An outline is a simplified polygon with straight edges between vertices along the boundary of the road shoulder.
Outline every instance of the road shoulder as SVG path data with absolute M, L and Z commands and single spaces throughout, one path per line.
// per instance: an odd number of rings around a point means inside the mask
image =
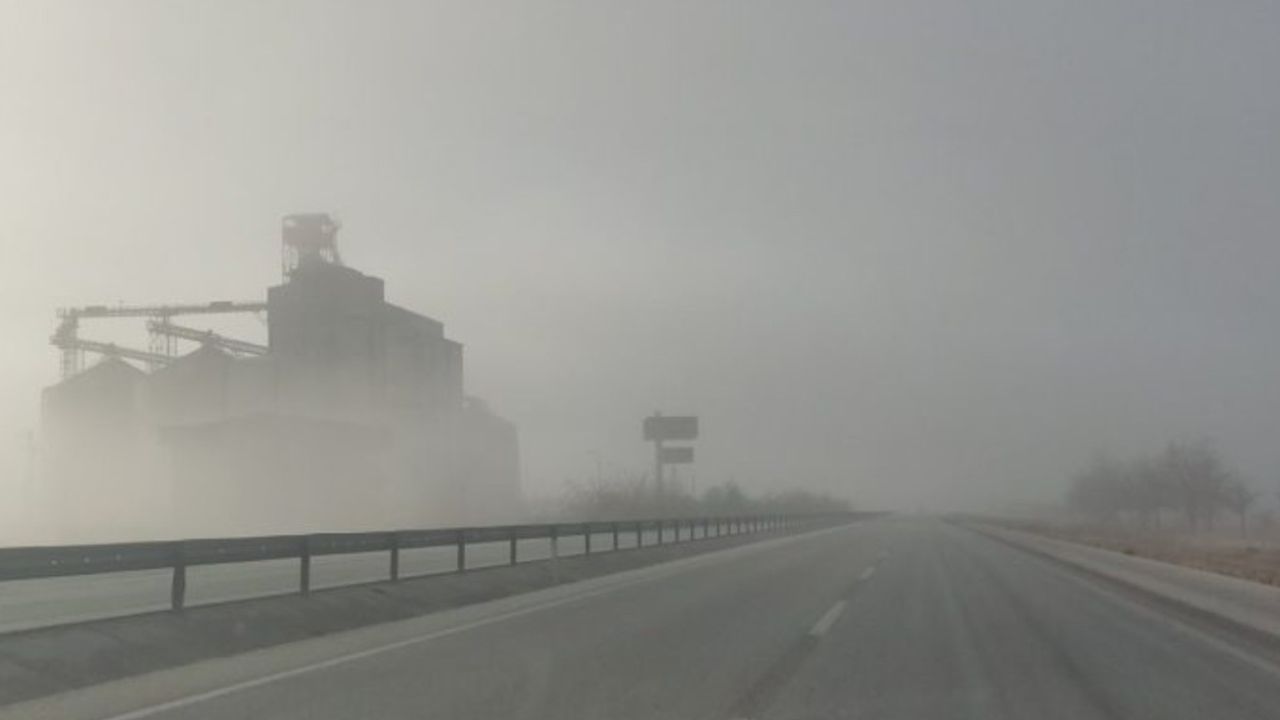
M 182 614 L 156 614 L 25 633 L 27 642 L 37 643 L 52 631 L 61 631 L 56 643 L 44 643 L 46 656 L 93 669 L 81 675 L 38 674 L 17 690 L 31 693 L 0 709 L 0 716 L 24 718 L 118 716 L 132 708 L 164 702 L 369 650 L 492 618 L 588 596 L 710 562 L 720 562 L 744 553 L 758 552 L 832 528 L 742 536 L 580 557 L 561 558 L 553 569 L 549 561 L 449 575 L 323 591 L 306 598 L 289 596 L 192 609 Z M 209 643 L 210 632 L 227 631 L 250 616 L 257 628 L 274 620 L 283 623 L 283 628 L 266 627 L 268 643 Z M 111 658 L 133 655 L 133 662 L 112 677 L 97 677 L 98 668 Z M 113 634 L 100 653 L 72 653 L 67 648 L 88 648 L 99 637 Z M 140 646 L 155 666 L 138 671 Z M 196 646 L 180 654 L 169 652 L 184 640 Z M 151 648 L 139 645 L 149 631 L 154 634 Z M 328 622 L 347 621 L 348 627 L 329 629 Z M 13 697 L 16 688 L 0 683 L 3 692 Z M 177 654 L 176 662 L 162 663 Z

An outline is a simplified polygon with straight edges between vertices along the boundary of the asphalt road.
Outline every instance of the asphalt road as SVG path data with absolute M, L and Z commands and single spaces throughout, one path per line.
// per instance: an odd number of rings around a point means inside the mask
M 1073 718 L 1231 719 L 1280 717 L 1280 672 L 1207 631 L 1192 628 L 1060 566 L 965 529 L 925 519 L 882 519 L 796 537 L 782 538 L 475 606 L 112 684 L 20 709 L 25 717 L 199 719 L 564 718 L 896 718 Z

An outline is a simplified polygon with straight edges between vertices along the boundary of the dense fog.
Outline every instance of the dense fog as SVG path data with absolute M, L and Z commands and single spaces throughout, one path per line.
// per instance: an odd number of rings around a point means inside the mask
M 644 2 L 606 10 L 600 3 L 8 2 L 0 2 L 0 319 L 7 340 L 0 386 L 0 545 L 103 537 L 263 531 L 275 513 L 249 523 L 171 494 L 172 468 L 139 470 L 114 457 L 115 444 L 84 442 L 76 471 L 93 492 L 49 488 L 40 469 L 51 443 L 41 424 L 42 389 L 60 381 L 59 350 L 49 345 L 58 307 L 265 299 L 282 278 L 280 218 L 294 212 L 332 212 L 343 221 L 338 240 L 346 267 L 386 281 L 386 303 L 442 322 L 466 364 L 456 402 L 518 431 L 519 497 L 501 510 L 412 511 L 398 494 L 355 517 L 281 518 L 281 531 L 535 517 L 617 506 L 584 501 L 584 492 L 629 493 L 653 466 L 640 421 L 656 411 L 700 417 L 695 461 L 672 476 L 681 497 L 740 491 L 755 498 L 822 497 L 862 509 L 1000 511 L 1058 505 L 1091 458 L 1153 455 L 1171 443 L 1210 443 L 1233 474 L 1273 504 L 1280 463 L 1280 384 L 1276 384 L 1280 187 L 1280 95 L 1271 76 L 1280 63 L 1280 8 L 1263 3 L 798 2 Z M 374 439 L 377 469 L 319 459 L 288 490 L 341 510 L 376 476 L 393 485 L 418 466 L 412 441 Z M 83 324 L 83 336 L 146 348 L 145 330 Z M 243 317 L 225 331 L 265 344 L 266 326 Z M 142 526 L 108 521 L 143 508 L 166 519 Z M 198 466 L 207 477 L 227 472 L 220 454 Z M 464 507 L 422 495 L 423 507 Z

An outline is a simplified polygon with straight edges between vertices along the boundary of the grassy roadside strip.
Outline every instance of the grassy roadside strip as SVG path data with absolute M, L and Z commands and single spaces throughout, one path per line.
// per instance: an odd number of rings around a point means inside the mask
M 1078 524 L 1072 525 L 1035 520 L 973 515 L 951 516 L 955 521 L 977 523 L 1035 534 L 1050 538 L 1099 548 L 1128 555 L 1211 572 L 1273 586 L 1280 587 L 1280 549 L 1245 543 L 1227 546 L 1214 546 L 1206 543 L 1204 538 L 1184 533 L 1141 531 L 1123 528 Z

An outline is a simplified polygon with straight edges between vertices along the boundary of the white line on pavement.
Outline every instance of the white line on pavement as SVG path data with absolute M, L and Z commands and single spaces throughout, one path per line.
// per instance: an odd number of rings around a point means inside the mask
M 819 637 L 824 635 L 844 611 L 846 603 L 843 599 L 835 603 L 818 621 L 809 632 L 810 636 Z
M 112 716 L 106 720 L 135 720 L 234 693 L 323 669 L 382 654 L 387 652 L 464 632 L 481 627 L 616 591 L 616 585 L 593 591 L 515 610 L 433 632 L 382 645 L 365 650 L 349 653 L 300 667 L 274 673 L 250 680 L 240 682 L 129 712 Z M 643 579 L 626 583 L 626 585 L 639 584 Z
M 548 590 L 570 591 L 570 595 L 475 619 L 471 621 L 353 652 L 349 652 L 305 665 L 271 673 L 137 709 L 108 716 L 105 720 L 137 720 L 283 680 L 472 630 L 478 628 L 606 594 L 675 574 L 700 565 L 722 562 L 732 557 L 761 551 L 845 529 L 847 525 L 819 529 L 730 548 L 726 550 L 698 555 L 585 581 L 580 585 L 591 588 L 573 592 L 573 586 L 559 586 Z M 493 601 L 518 600 L 519 596 Z M 454 611 L 469 609 L 463 606 Z M 593 587 L 593 582 L 603 585 Z
M 874 574 L 876 567 L 874 566 L 870 566 L 863 571 L 859 577 L 859 581 L 864 581 L 870 578 Z

